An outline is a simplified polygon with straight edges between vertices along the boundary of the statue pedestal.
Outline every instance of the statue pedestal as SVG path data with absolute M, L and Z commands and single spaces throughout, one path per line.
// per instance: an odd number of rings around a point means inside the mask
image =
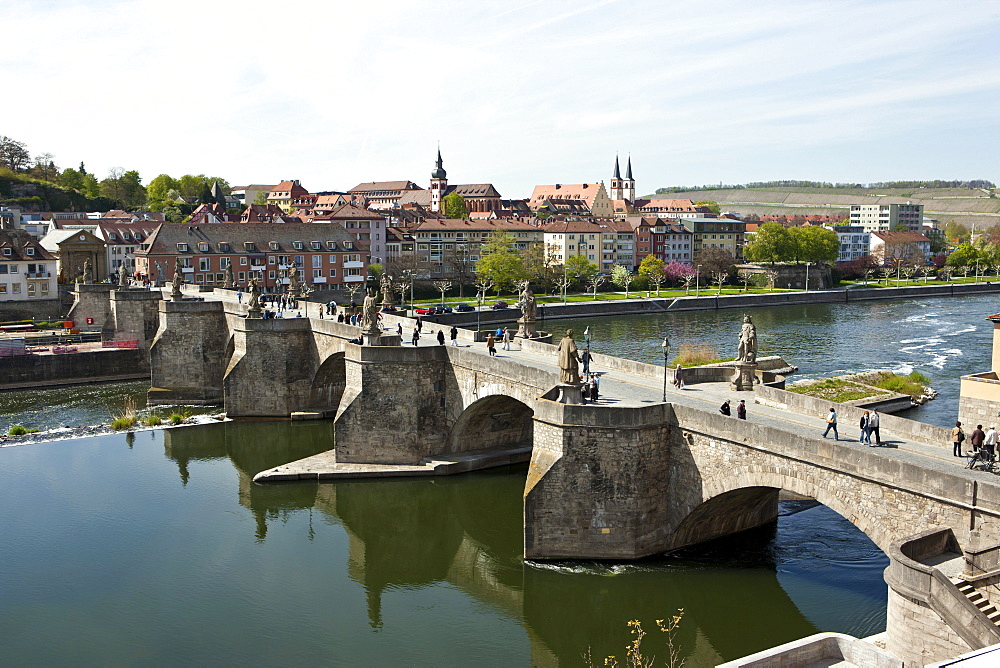
M 530 338 L 533 336 L 537 336 L 537 332 L 535 328 L 535 320 L 525 320 L 523 317 L 518 319 L 519 328 L 515 336 L 518 338 Z
M 384 345 L 380 342 L 381 336 L 381 332 L 362 332 L 363 345 L 371 346 L 375 346 Z
M 736 371 L 731 382 L 731 389 L 735 391 L 753 391 L 753 386 L 757 381 L 754 373 L 757 367 L 756 363 L 739 362 L 736 366 Z
M 247 314 L 247 318 L 256 319 L 260 319 L 261 317 L 262 310 L 259 306 L 257 307 L 252 307 L 248 308 Z
M 582 384 L 559 384 L 557 387 L 558 391 L 556 402 L 566 404 L 583 404 L 581 389 Z
M 170 295 L 172 301 L 179 302 L 183 300 L 183 294 L 179 288 L 173 288 Z

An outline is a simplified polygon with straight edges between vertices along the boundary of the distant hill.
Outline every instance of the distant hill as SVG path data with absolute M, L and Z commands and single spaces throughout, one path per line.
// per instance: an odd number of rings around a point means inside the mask
M 908 203 L 923 204 L 926 216 L 938 219 L 942 225 L 952 221 L 980 229 L 1000 224 L 1000 199 L 995 188 L 890 188 L 778 187 L 740 188 L 700 189 L 689 191 L 676 191 L 672 188 L 662 188 L 653 197 L 666 197 L 697 200 L 713 200 L 719 203 L 721 209 L 745 215 L 783 214 L 787 215 L 808 214 L 842 215 L 847 219 L 851 204 Z
M 115 203 L 106 197 L 89 198 L 77 191 L 33 178 L 23 174 L 16 174 L 6 169 L 0 169 L 0 206 L 13 207 L 26 211 L 47 211 L 52 212 L 75 211 L 104 211 L 115 208 Z

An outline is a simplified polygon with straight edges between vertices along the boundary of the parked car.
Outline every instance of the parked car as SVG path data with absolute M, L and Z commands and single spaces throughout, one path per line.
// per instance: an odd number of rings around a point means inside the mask
M 414 309 L 418 315 L 434 315 L 437 311 L 437 307 L 421 307 Z
M 388 307 L 384 307 L 380 310 L 384 313 L 396 313 L 398 310 L 393 306 L 386 306 Z
M 454 308 L 458 312 L 471 312 L 475 311 L 475 307 L 467 304 L 459 304 Z
M 444 306 L 436 307 L 438 308 L 438 312 L 443 314 L 446 313 L 450 313 L 453 311 L 452 307 L 447 305 L 442 305 Z
M 503 301 L 499 301 L 495 303 L 494 303 L 491 308 L 499 310 L 509 308 L 509 304 Z

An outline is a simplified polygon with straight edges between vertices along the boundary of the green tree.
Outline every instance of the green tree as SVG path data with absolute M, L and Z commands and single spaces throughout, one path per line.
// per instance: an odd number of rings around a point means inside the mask
M 135 210 L 143 206 L 146 202 L 146 190 L 142 183 L 138 172 L 134 170 L 125 171 L 120 168 L 113 168 L 109 173 L 109 177 L 100 182 L 100 194 L 113 200 L 123 207 L 128 210 Z
M 149 203 L 157 202 L 172 199 L 167 195 L 171 190 L 178 189 L 178 181 L 166 174 L 161 174 L 152 179 L 147 187 L 147 199 Z
M 25 171 L 30 164 L 31 160 L 27 147 L 24 143 L 5 136 L 0 136 L 0 166 L 4 166 L 15 172 Z
M 101 196 L 100 187 L 99 182 L 94 174 L 87 173 L 83 174 L 83 191 L 86 196 L 90 198 L 95 198 Z
M 59 178 L 59 183 L 62 187 L 74 190 L 81 191 L 84 189 L 84 175 L 72 168 L 66 168 L 61 174 Z
M 729 252 L 722 248 L 715 246 L 707 246 L 696 252 L 695 259 L 695 264 L 701 266 L 701 272 L 713 275 L 723 272 L 729 273 L 734 265 L 735 260 Z
M 455 191 L 443 197 L 444 211 L 446 217 L 452 219 L 465 219 L 469 216 L 464 198 Z
M 659 296 L 660 288 L 666 277 L 664 270 L 664 264 L 663 260 L 653 255 L 647 255 L 641 262 L 638 271 L 639 275 L 644 277 L 656 287 L 657 296 Z
M 494 230 L 489 239 L 480 249 L 480 258 L 476 265 L 476 273 L 481 281 L 490 281 L 497 291 L 498 296 L 503 290 L 513 288 L 515 283 L 526 278 L 526 273 L 523 261 L 517 252 L 513 235 L 502 230 Z
M 261 191 L 257 193 L 253 202 L 254 205 L 267 205 L 267 192 Z
M 206 178 L 202 175 L 192 175 L 188 174 L 179 178 L 177 186 L 184 198 L 196 198 L 200 196 L 202 191 L 202 187 Z
M 703 207 L 707 208 L 716 215 L 719 215 L 721 211 L 719 204 L 717 202 L 710 200 L 702 200 L 693 203 L 697 207 Z
M 794 256 L 794 242 L 789 229 L 775 222 L 769 222 L 760 226 L 754 234 L 752 243 L 748 244 L 744 250 L 744 256 L 747 261 L 759 263 L 768 262 L 772 264 L 779 262 L 786 262 L 792 260 Z
M 954 244 L 959 244 L 970 239 L 970 231 L 965 225 L 952 221 L 947 222 L 944 229 L 945 236 Z
M 374 281 L 380 281 L 381 277 L 385 272 L 384 266 L 379 263 L 372 263 L 367 266 L 367 271 L 369 276 L 373 278 Z
M 582 255 L 574 255 L 567 258 L 565 265 L 565 272 L 566 276 L 574 280 L 578 280 L 584 283 L 588 283 L 593 276 L 599 273 L 599 267 Z
M 978 252 L 974 246 L 968 242 L 963 242 L 949 255 L 946 261 L 946 266 L 955 268 L 971 266 L 975 264 L 978 257 Z
M 795 241 L 796 261 L 804 262 L 835 264 L 839 255 L 840 243 L 836 233 L 832 230 L 817 226 L 789 228 L 792 239 Z

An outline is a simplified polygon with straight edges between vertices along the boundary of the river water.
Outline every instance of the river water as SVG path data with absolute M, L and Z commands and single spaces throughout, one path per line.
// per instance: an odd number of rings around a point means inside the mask
M 649 633 L 643 647 L 662 660 L 667 650 L 654 622 L 684 608 L 677 640 L 688 666 L 706 666 L 823 630 L 865 636 L 884 629 L 886 557 L 862 533 L 826 507 L 784 500 L 777 525 L 637 563 L 525 564 L 521 558 L 523 467 L 448 478 L 257 486 L 249 481 L 259 470 L 328 449 L 332 436 L 330 423 L 225 422 L 221 423 L 0 448 L 0 654 L 0 664 L 86 664 L 581 665 L 589 647 L 596 666 L 609 654 L 624 655 L 630 619 L 639 619 Z M 942 424 L 955 417 L 957 375 L 989 366 L 991 297 L 753 309 L 762 354 L 778 353 L 802 368 L 802 377 L 881 366 L 919 369 L 931 376 L 942 397 L 921 410 L 920 418 Z M 646 361 L 663 361 L 657 344 L 666 332 L 673 341 L 708 341 L 724 352 L 738 329 L 738 313 L 702 312 L 575 323 L 596 327 L 595 349 Z M 58 425 L 63 404 L 86 413 L 69 390 L 46 411 L 42 397 L 29 409 Z M 10 395 L 0 398 L 0 414 L 18 419 Z M 136 388 L 107 386 L 96 392 L 132 394 Z

